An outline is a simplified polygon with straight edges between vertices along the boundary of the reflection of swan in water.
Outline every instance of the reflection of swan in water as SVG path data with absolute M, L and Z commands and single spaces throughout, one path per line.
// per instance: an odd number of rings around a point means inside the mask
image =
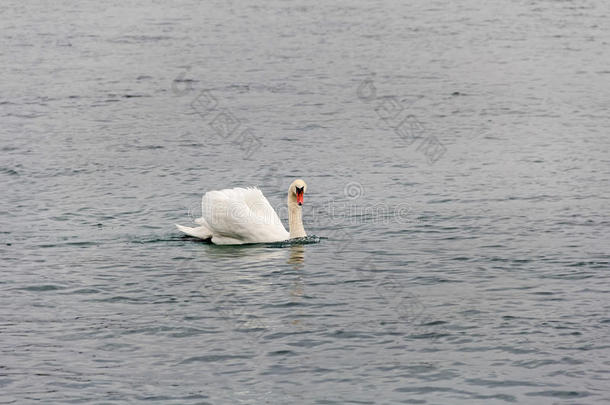
M 233 259 L 238 261 L 241 263 L 259 263 L 262 265 L 268 266 L 273 260 L 279 260 L 285 257 L 285 253 L 284 249 L 271 248 L 267 246 L 259 245 L 234 245 L 220 246 L 208 245 L 204 255 L 209 258 L 228 259 Z
M 303 267 L 305 255 L 305 245 L 291 245 L 290 248 L 290 255 L 287 261 L 288 264 L 292 264 L 294 271 L 300 271 Z M 300 273 L 298 273 L 291 287 L 291 292 L 290 292 L 293 297 L 302 297 L 304 288 L 302 278 Z
M 300 302 L 304 294 L 304 284 L 300 270 L 303 268 L 305 255 L 305 245 L 292 245 L 290 248 L 290 255 L 287 261 L 288 264 L 292 264 L 294 270 L 298 272 L 295 277 L 295 278 L 291 284 L 290 290 L 290 294 L 295 302 Z M 298 331 L 303 331 L 306 325 L 302 321 L 301 319 L 295 318 L 290 321 L 291 325 Z M 297 308 L 293 316 L 296 315 L 300 317 L 303 315 L 301 310 Z
M 247 297 L 251 295 L 264 296 L 270 293 L 270 283 L 260 282 L 267 277 L 273 277 L 278 267 L 285 263 L 288 253 L 286 249 L 271 248 L 259 245 L 218 246 L 209 244 L 197 252 L 199 257 L 193 261 L 198 269 L 197 276 L 196 288 L 211 299 L 221 301 L 232 295 Z
M 304 245 L 290 245 L 290 256 L 287 262 L 288 264 L 292 264 L 295 270 L 300 270 L 303 266 L 305 255 L 305 249 Z
M 319 243 L 319 237 L 313 236 L 312 237 L 299 239 L 294 242 L 289 241 L 280 243 L 266 244 L 233 245 L 217 246 L 210 244 L 204 244 L 205 248 L 199 252 L 203 259 L 220 259 L 224 262 L 224 259 L 235 262 L 237 266 L 247 265 L 254 268 L 258 267 L 267 268 L 274 265 L 274 261 L 285 260 L 287 264 L 293 265 L 294 270 L 299 270 L 303 267 L 305 255 L 305 244 L 315 243 Z
M 220 246 L 209 244 L 202 244 L 203 249 L 198 250 L 199 258 L 194 261 L 201 271 L 202 291 L 206 290 L 213 297 L 222 297 L 228 294 L 255 294 L 263 296 L 270 292 L 271 284 L 267 282 L 260 282 L 267 277 L 276 278 L 278 272 L 283 273 L 282 278 L 287 281 L 291 279 L 288 284 L 284 284 L 284 294 L 289 295 L 296 301 L 302 301 L 304 293 L 304 284 L 301 272 L 304 265 L 305 249 L 305 244 L 318 242 L 319 238 L 313 236 L 311 240 L 299 241 L 297 243 L 235 245 Z M 294 272 L 284 272 L 291 266 Z M 295 319 L 293 325 L 299 324 L 301 320 Z M 296 315 L 301 314 L 298 309 Z

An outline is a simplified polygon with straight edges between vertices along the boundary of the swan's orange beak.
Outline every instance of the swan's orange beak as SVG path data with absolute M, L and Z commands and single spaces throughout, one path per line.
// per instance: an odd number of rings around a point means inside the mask
M 297 188 L 296 192 L 297 200 L 297 204 L 300 206 L 302 206 L 303 202 L 303 194 L 304 194 L 303 190 L 298 190 Z

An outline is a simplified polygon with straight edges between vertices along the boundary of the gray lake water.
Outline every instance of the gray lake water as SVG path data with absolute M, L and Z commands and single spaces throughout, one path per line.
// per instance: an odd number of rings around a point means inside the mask
M 227 2 L 33 2 L 8 0 L 0 4 L 0 179 L 2 186 L 0 205 L 0 403 L 199 404 L 377 404 L 608 403 L 610 399 L 610 137 L 610 3 L 604 0 L 388 1 L 313 2 L 309 1 Z M 312 243 L 219 247 L 180 236 L 173 223 L 188 224 L 201 213 L 201 196 L 209 190 L 258 184 L 287 225 L 285 202 L 288 184 L 299 176 L 308 182 L 303 218 Z

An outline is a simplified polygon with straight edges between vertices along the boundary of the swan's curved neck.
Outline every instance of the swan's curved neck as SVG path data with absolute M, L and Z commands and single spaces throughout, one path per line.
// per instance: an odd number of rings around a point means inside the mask
M 289 192 L 288 195 L 288 210 L 289 226 L 290 238 L 299 238 L 307 236 L 303 226 L 302 219 L 302 207 L 297 204 L 296 197 L 293 193 Z

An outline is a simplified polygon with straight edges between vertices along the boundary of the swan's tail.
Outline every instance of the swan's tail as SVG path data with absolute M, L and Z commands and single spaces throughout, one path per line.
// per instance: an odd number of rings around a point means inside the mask
M 210 230 L 204 225 L 196 227 L 188 227 L 175 224 L 178 229 L 182 232 L 190 236 L 206 240 L 211 238 L 212 234 Z

